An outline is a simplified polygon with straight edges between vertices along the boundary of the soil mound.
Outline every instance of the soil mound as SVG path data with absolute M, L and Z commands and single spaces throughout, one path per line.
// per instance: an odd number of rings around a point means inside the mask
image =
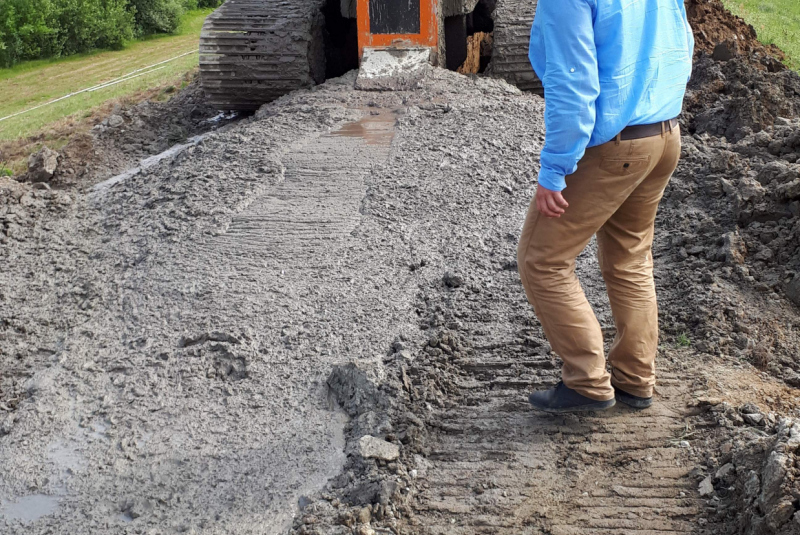
M 726 61 L 718 61 L 702 51 L 696 59 L 684 106 L 684 123 L 692 133 L 707 133 L 734 141 L 738 141 L 752 134 L 774 126 L 779 118 L 790 119 L 800 116 L 800 76 L 788 69 L 776 72 L 762 70 L 757 57 L 741 55 Z
M 716 53 L 725 55 L 726 51 L 736 54 L 756 54 L 766 61 L 764 66 L 773 66 L 778 69 L 782 68 L 779 62 L 773 59 L 783 60 L 785 56 L 781 50 L 774 45 L 764 45 L 758 41 L 755 29 L 749 24 L 726 9 L 720 0 L 685 0 L 687 15 L 694 32 L 696 40 L 696 49 L 712 55 L 718 46 L 723 45 Z

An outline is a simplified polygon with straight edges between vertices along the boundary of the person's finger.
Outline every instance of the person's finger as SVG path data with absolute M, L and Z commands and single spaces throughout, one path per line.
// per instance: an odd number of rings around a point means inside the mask
M 540 213 L 548 218 L 556 218 L 560 217 L 560 214 L 556 213 L 549 209 L 549 208 L 546 203 L 543 203 L 541 208 L 540 209 Z
M 541 214 L 547 217 L 556 217 L 548 208 L 547 203 L 543 195 L 537 195 L 536 202 L 537 208 Z
M 555 200 L 558 205 L 559 206 L 565 209 L 569 207 L 568 203 L 563 196 L 561 192 L 556 192 L 554 196 Z
M 547 196 L 547 205 L 550 210 L 554 213 L 559 214 L 559 215 L 564 213 L 564 209 L 559 206 L 554 196 Z

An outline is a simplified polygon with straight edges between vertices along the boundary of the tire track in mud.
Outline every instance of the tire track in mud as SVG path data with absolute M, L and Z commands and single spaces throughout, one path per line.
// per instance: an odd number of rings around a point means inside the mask
M 502 307 L 463 295 L 449 297 L 453 307 L 445 312 L 445 323 L 458 316 L 461 328 L 432 338 L 426 349 L 436 372 L 423 365 L 409 374 L 419 376 L 421 389 L 432 375 L 446 383 L 446 401 L 427 415 L 429 455 L 413 507 L 417 514 L 415 524 L 432 534 L 519 534 L 550 533 L 555 535 L 600 534 L 665 534 L 693 533 L 703 507 L 692 472 L 694 465 L 680 437 L 685 434 L 690 410 L 687 405 L 693 385 L 692 377 L 672 372 L 667 362 L 660 357 L 657 401 L 651 409 L 639 413 L 621 405 L 607 412 L 584 415 L 549 415 L 531 410 L 525 399 L 532 389 L 554 385 L 561 373 L 537 323 L 528 312 L 509 317 L 500 313 Z M 578 270 L 603 325 L 609 325 L 608 306 L 599 292 L 591 291 L 603 284 L 587 254 L 582 255 Z M 524 295 L 515 274 L 507 274 L 504 298 L 514 303 L 514 310 L 525 311 Z M 502 332 L 501 336 L 474 336 L 474 332 Z M 612 327 L 604 329 L 613 338 Z M 505 299 L 494 299 L 499 306 Z
M 372 167 L 387 160 L 394 133 L 394 114 L 387 110 L 378 115 L 368 115 L 356 122 L 349 123 L 331 133 L 303 141 L 292 149 L 282 158 L 283 179 L 272 191 L 259 197 L 242 212 L 234 217 L 226 232 L 209 243 L 204 248 L 235 259 L 234 263 L 250 264 L 257 269 L 268 266 L 307 269 L 319 267 L 308 265 L 306 260 L 312 260 L 319 251 L 331 252 L 331 248 L 348 246 L 343 240 L 358 226 L 360 218 L 359 210 L 366 188 L 364 178 Z
M 365 215 L 394 205 L 397 222 L 390 224 L 412 248 L 410 267 L 418 282 L 417 310 L 420 332 L 405 340 L 385 359 L 394 406 L 389 440 L 403 446 L 402 466 L 349 459 L 345 474 L 351 482 L 342 487 L 344 497 L 384 476 L 398 485 L 391 503 L 367 503 L 378 518 L 371 526 L 387 525 L 396 533 L 465 535 L 478 534 L 616 534 L 657 535 L 696 533 L 706 502 L 697 494 L 696 459 L 686 440 L 693 412 L 689 405 L 695 390 L 702 389 L 702 377 L 695 371 L 681 372 L 669 350 L 662 347 L 658 360 L 657 404 L 649 410 L 637 413 L 623 406 L 602 414 L 555 416 L 534 412 L 525 401 L 530 391 L 556 384 L 561 370 L 526 299 L 516 271 L 516 241 L 535 185 L 536 155 L 541 142 L 540 101 L 525 97 L 499 103 L 489 91 L 480 98 L 411 109 L 400 121 L 390 164 L 372 179 Z M 578 273 L 610 345 L 615 332 L 593 242 L 578 260 Z M 321 527 L 318 520 L 299 526 L 299 533 L 350 533 Z M 356 421 L 348 433 L 354 442 L 369 430 Z M 307 510 L 307 517 L 322 514 L 329 505 Z M 357 526 L 341 514 L 334 523 Z M 402 177 L 399 189 L 389 178 Z

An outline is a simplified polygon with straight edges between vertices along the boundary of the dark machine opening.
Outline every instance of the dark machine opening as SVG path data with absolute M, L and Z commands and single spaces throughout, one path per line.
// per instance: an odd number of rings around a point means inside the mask
M 325 20 L 324 37 L 325 57 L 326 61 L 325 78 L 329 79 L 341 76 L 350 71 L 359 67 L 358 48 L 358 32 L 356 19 L 343 16 L 341 0 L 326 0 L 322 12 Z
M 457 15 L 445 18 L 445 34 L 446 64 L 447 68 L 465 74 L 483 73 L 491 60 L 494 25 L 493 15 L 498 0 L 480 0 L 472 12 L 464 15 Z

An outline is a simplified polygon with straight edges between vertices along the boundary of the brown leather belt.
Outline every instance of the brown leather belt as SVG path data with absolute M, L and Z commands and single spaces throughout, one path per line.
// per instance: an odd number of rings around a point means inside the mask
M 631 140 L 638 139 L 660 135 L 664 132 L 670 132 L 678 126 L 678 119 L 676 118 L 670 120 L 657 123 L 642 125 L 635 125 L 626 127 L 618 136 L 620 140 Z

